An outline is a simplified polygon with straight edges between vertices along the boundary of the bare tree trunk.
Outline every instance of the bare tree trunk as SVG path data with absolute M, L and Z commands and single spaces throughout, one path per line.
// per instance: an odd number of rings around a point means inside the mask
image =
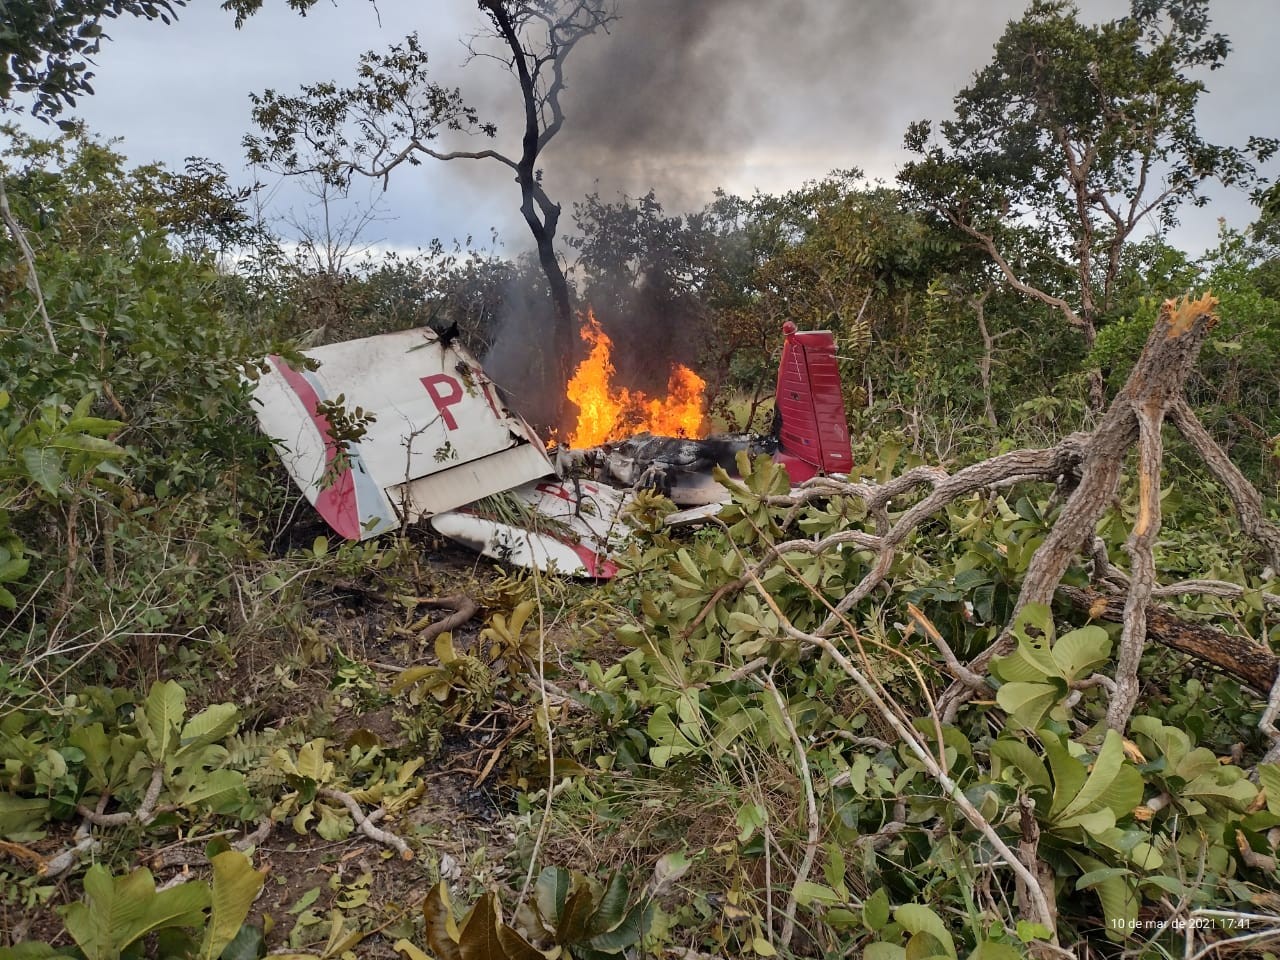
M 533 59 L 525 48 L 509 0 L 480 0 L 480 6 L 486 11 L 512 54 L 512 64 L 521 90 L 525 118 L 521 155 L 514 165 L 522 196 L 521 211 L 535 241 L 539 263 L 547 280 L 552 300 L 554 320 L 551 342 L 554 382 L 559 392 L 557 427 L 567 428 L 568 399 L 565 392 L 575 351 L 575 318 L 570 288 L 553 246 L 562 207 L 550 199 L 541 185 L 536 164 L 542 150 L 559 131 L 564 119 L 559 97 L 564 88 L 563 62 L 577 41 L 607 23 L 614 16 L 602 7 L 582 3 L 559 22 L 537 15 L 547 26 L 547 54 Z M 548 63 L 553 71 L 545 89 L 540 87 L 537 71 Z M 576 26 L 571 26 L 580 13 L 588 18 Z

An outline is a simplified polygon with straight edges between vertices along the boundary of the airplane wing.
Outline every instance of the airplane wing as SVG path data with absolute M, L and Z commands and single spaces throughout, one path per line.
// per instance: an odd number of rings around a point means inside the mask
M 268 357 L 269 369 L 254 386 L 255 413 L 265 434 L 272 439 L 288 472 L 335 532 L 351 540 L 367 539 L 406 522 L 452 509 L 555 472 L 541 441 L 526 422 L 508 409 L 477 361 L 458 343 L 443 344 L 431 330 L 416 329 L 314 348 L 303 353 L 318 365 L 315 370 L 293 369 L 279 356 Z M 347 411 L 359 407 L 374 417 L 362 439 L 346 443 L 341 458 L 322 405 L 341 396 Z

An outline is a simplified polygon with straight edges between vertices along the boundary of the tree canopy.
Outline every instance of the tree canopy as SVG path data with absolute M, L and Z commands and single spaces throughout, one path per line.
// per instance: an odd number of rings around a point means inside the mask
M 1244 146 L 1217 145 L 1204 137 L 1196 110 L 1204 89 L 1203 72 L 1220 68 L 1230 49 L 1225 35 L 1211 31 L 1208 0 L 1135 0 L 1130 15 L 1096 25 L 1080 21 L 1078 8 L 1067 0 L 1034 0 L 1022 18 L 1010 24 L 996 45 L 994 57 L 955 98 L 955 117 L 938 124 L 939 139 L 928 120 L 911 125 L 906 146 L 920 157 L 903 168 L 899 179 L 916 200 L 931 207 L 990 256 L 1005 282 L 1027 296 L 1053 307 L 1090 345 L 1111 308 L 1124 247 L 1134 233 L 1151 225 L 1164 232 L 1176 224 L 1181 206 L 1206 202 L 1203 187 L 1209 180 L 1248 187 L 1256 182 L 1256 162 L 1270 157 L 1278 146 L 1272 137 L 1250 137 Z M 1038 234 L 1040 250 L 1065 265 L 1075 282 L 1058 290 L 1027 279 L 1028 262 L 1014 243 L 1020 225 Z
M 12 104 L 16 95 L 30 98 L 33 116 L 48 118 L 60 113 L 64 106 L 74 106 L 79 95 L 92 94 L 92 59 L 105 39 L 104 22 L 124 16 L 133 16 L 167 23 L 188 0 L 51 0 L 0 0 L 0 104 Z

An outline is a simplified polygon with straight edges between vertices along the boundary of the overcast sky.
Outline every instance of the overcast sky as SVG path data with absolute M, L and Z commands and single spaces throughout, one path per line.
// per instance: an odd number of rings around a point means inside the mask
M 1023 12 L 1023 0 L 622 0 L 623 17 L 608 36 L 585 40 L 569 67 L 566 129 L 545 155 L 548 188 L 566 207 L 594 185 L 605 195 L 656 188 L 670 208 L 701 204 L 717 186 L 736 192 L 785 190 L 837 167 L 854 167 L 890 180 L 903 159 L 902 134 L 911 119 L 947 117 L 953 95 L 986 61 L 1006 22 Z M 160 160 L 178 167 L 187 156 L 210 157 L 248 183 L 240 139 L 250 128 L 248 93 L 271 88 L 290 93 L 304 82 L 350 79 L 357 56 L 418 31 L 438 79 L 459 85 L 484 116 L 500 120 L 498 147 L 518 153 L 518 127 L 506 122 L 516 86 L 500 64 L 484 59 L 467 64 L 463 39 L 482 27 L 474 0 L 380 0 L 376 7 L 361 0 L 322 1 L 305 20 L 273 0 L 239 32 L 216 0 L 194 0 L 176 24 L 117 21 L 97 63 L 96 95 L 82 101 L 77 112 L 100 134 L 124 138 L 120 148 L 134 161 Z M 516 185 L 496 163 L 430 163 L 398 171 L 382 201 L 388 220 L 374 224 L 366 238 L 403 249 L 497 229 L 508 252 L 527 246 Z M 1220 142 L 1242 142 L 1248 134 L 1280 134 L 1272 98 L 1280 80 L 1280 1 L 1217 0 L 1214 26 L 1228 34 L 1234 47 L 1225 67 L 1211 75 L 1201 109 L 1202 132 Z M 1175 241 L 1196 253 L 1212 242 L 1219 216 L 1240 227 L 1253 220 L 1253 210 L 1240 194 L 1224 194 L 1206 211 L 1188 211 Z M 275 209 L 304 216 L 308 197 L 291 183 L 273 190 Z M 1090 0 L 1082 5 L 1088 18 L 1109 19 L 1128 10 L 1121 0 Z

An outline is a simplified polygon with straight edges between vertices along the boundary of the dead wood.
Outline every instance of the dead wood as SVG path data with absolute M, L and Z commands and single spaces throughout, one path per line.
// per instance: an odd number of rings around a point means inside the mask
M 1151 639 L 1221 670 L 1262 694 L 1270 691 L 1280 671 L 1280 659 L 1263 646 L 1242 637 L 1234 636 L 1208 624 L 1187 620 L 1165 606 L 1153 603 L 1146 610 L 1148 635 Z M 1124 620 L 1125 600 L 1123 596 L 1064 586 L 1059 588 L 1057 595 L 1069 602 L 1072 608 L 1092 619 L 1118 623 Z
M 480 608 L 475 601 L 463 594 L 457 594 L 436 598 L 417 598 L 417 604 L 433 609 L 448 609 L 454 612 L 434 623 L 429 615 L 418 620 L 406 628 L 399 628 L 397 632 L 414 637 L 423 643 L 428 642 L 443 633 L 451 631 L 469 621 L 479 612 Z

